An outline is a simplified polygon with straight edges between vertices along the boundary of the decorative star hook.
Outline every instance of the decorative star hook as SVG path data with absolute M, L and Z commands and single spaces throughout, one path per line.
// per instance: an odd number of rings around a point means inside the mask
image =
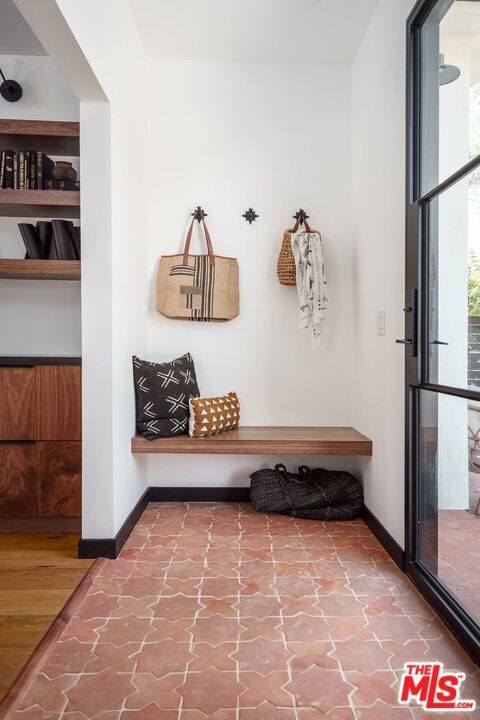
M 310 217 L 304 210 L 300 208 L 294 215 L 293 218 L 300 221 L 300 223 L 302 223 L 307 219 Z
M 242 216 L 250 225 L 260 216 L 250 207 Z
M 195 211 L 190 214 L 193 218 L 199 222 L 201 222 L 208 214 L 200 207 L 202 206 L 197 206 Z

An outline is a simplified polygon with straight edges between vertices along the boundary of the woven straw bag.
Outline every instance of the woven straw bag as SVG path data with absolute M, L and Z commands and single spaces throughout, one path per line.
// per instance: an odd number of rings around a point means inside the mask
M 292 286 L 296 285 L 296 267 L 291 245 L 291 236 L 298 231 L 299 226 L 302 224 L 299 217 L 294 227 L 285 230 L 281 247 L 277 262 L 277 274 L 280 284 L 285 285 Z M 311 232 L 311 229 L 305 219 L 303 223 L 307 232 Z

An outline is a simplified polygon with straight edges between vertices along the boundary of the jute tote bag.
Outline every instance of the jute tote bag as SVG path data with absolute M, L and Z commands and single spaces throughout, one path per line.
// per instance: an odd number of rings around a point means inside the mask
M 237 259 L 214 255 L 211 239 L 204 218 L 202 222 L 208 251 L 207 255 L 190 255 L 189 253 L 195 217 L 193 218 L 188 229 L 183 255 L 161 256 L 159 263 L 156 282 L 156 307 L 159 312 L 169 318 L 205 322 L 231 320 L 239 314 L 239 271 Z

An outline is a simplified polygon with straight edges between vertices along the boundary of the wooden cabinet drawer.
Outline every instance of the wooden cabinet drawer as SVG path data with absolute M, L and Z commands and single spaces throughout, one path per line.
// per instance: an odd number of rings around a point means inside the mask
M 35 369 L 31 367 L 1 367 L 0 372 L 0 440 L 33 440 L 35 423 Z
M 57 440 L 63 440 L 76 441 L 81 439 L 81 368 L 77 366 L 36 366 L 35 371 L 36 400 L 35 407 L 35 439 L 52 441 Z
M 37 490 L 35 444 L 23 444 L 9 443 L 0 445 L 0 517 L 31 517 L 36 515 L 37 503 Z
M 65 517 L 81 515 L 81 442 L 36 442 L 36 451 L 38 511 L 38 516 L 60 516 Z
M 81 515 L 81 367 L 73 365 L 38 365 L 34 367 L 0 367 L 0 517 L 34 517 L 39 516 L 76 517 Z

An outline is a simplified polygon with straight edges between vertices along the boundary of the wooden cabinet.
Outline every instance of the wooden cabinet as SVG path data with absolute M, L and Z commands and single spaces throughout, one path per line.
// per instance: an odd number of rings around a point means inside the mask
M 35 371 L 36 398 L 35 403 L 35 440 L 81 440 L 81 381 L 80 368 L 73 366 L 36 366 Z
M 30 517 L 36 515 L 37 497 L 37 487 L 35 453 L 35 447 L 34 443 L 24 444 L 9 443 L 0 445 L 0 516 L 7 517 Z
M 38 499 L 38 516 L 60 516 L 67 517 L 81 515 L 81 442 L 48 442 L 36 442 L 36 456 Z
M 35 368 L 31 367 L 13 368 L 0 368 L 0 440 L 10 441 L 15 440 L 32 440 L 34 435 L 35 382 Z
M 24 517 L 47 516 L 73 517 L 81 515 L 81 368 L 77 365 L 43 365 L 31 367 L 0 367 L 0 517 Z

